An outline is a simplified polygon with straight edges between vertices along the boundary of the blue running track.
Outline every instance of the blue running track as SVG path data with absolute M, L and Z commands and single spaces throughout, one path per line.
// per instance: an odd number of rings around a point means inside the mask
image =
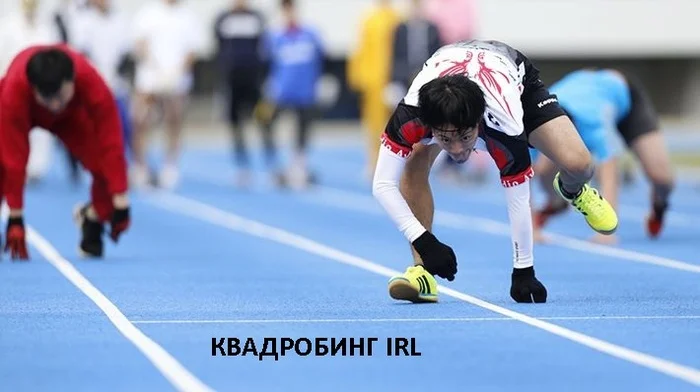
M 391 273 L 404 270 L 411 260 L 407 244 L 371 196 L 370 188 L 363 178 L 363 155 L 361 146 L 316 148 L 311 159 L 322 186 L 306 192 L 275 191 L 261 171 L 252 190 L 235 189 L 230 154 L 223 148 L 187 150 L 183 157 L 183 182 L 174 193 L 133 192 L 133 227 L 118 246 L 108 244 L 106 260 L 88 261 L 76 257 L 77 232 L 70 219 L 72 207 L 88 195 L 87 187 L 72 188 L 59 168 L 38 187 L 27 190 L 26 222 L 32 226 L 30 263 L 12 263 L 5 255 L 0 266 L 0 391 L 155 391 L 180 389 L 234 391 L 438 391 L 685 391 L 700 388 L 700 193 L 690 184 L 679 185 L 665 232 L 660 240 L 647 240 L 641 223 L 649 204 L 646 184 L 641 182 L 622 191 L 620 243 L 613 247 L 592 245 L 585 241 L 593 234 L 574 211 L 554 220 L 549 228 L 552 243 L 536 246 L 536 271 L 550 292 L 548 304 L 515 304 L 509 297 L 511 254 L 504 195 L 494 173 L 484 187 L 462 188 L 434 182 L 437 211 L 435 233 L 455 248 L 460 268 L 455 282 L 445 282 L 438 305 L 415 305 L 392 302 L 385 287 Z M 349 355 L 299 356 L 293 349 L 281 357 L 231 356 L 212 355 L 212 338 L 239 338 L 242 348 L 249 337 L 261 353 L 265 338 L 283 339 L 366 339 L 377 338 L 372 355 Z M 413 338 L 420 356 L 386 356 L 386 338 Z

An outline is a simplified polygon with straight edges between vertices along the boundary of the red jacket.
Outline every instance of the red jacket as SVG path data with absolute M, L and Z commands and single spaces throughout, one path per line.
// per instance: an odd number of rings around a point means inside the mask
M 19 53 L 10 65 L 4 79 L 0 80 L 0 155 L 4 173 L 0 177 L 9 209 L 21 209 L 23 205 L 23 195 L 29 151 L 29 132 L 34 127 L 41 127 L 55 134 L 94 177 L 100 177 L 106 182 L 110 195 L 127 192 L 127 172 L 122 128 L 114 96 L 99 74 L 82 55 L 62 44 L 33 46 Z M 75 95 L 63 112 L 55 114 L 40 106 L 36 101 L 25 70 L 30 57 L 39 50 L 48 47 L 58 48 L 67 52 L 74 62 L 75 76 Z

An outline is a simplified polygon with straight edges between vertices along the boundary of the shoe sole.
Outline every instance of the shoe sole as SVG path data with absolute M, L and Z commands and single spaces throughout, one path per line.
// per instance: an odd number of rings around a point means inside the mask
M 410 283 L 406 278 L 396 278 L 389 282 L 389 293 L 391 297 L 396 300 L 402 300 L 409 301 L 413 303 L 436 303 L 438 298 L 437 295 L 423 295 L 414 287 Z
M 100 255 L 97 255 L 86 252 L 81 248 L 78 245 L 77 252 L 78 254 L 81 259 L 100 259 L 104 256 Z
M 616 225 L 613 229 L 609 230 L 601 230 L 597 229 L 587 222 L 589 226 L 590 227 L 596 232 L 605 235 L 610 235 L 615 233 L 618 227 L 618 225 Z

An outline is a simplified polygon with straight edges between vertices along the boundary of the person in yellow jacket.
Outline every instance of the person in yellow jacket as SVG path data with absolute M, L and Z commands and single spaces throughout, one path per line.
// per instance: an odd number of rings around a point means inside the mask
M 384 90 L 390 80 L 393 37 L 396 27 L 401 21 L 401 14 L 392 5 L 392 0 L 378 0 L 378 4 L 371 10 L 362 23 L 358 45 L 356 51 L 349 57 L 347 75 L 349 87 L 360 95 L 360 107 L 362 123 L 366 133 L 369 163 L 367 169 L 369 175 L 373 174 L 379 150 L 381 135 L 391 114 L 391 109 L 386 103 L 384 96 Z

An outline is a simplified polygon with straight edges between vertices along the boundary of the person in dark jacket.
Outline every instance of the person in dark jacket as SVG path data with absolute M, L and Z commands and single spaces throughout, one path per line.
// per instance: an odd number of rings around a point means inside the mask
M 247 185 L 250 176 L 248 168 L 250 159 L 246 145 L 243 131 L 245 121 L 251 117 L 255 107 L 261 99 L 261 91 L 266 65 L 265 44 L 266 22 L 261 13 L 250 8 L 247 0 L 234 0 L 232 8 L 226 10 L 217 17 L 214 27 L 214 32 L 218 46 L 217 58 L 220 68 L 221 76 L 226 85 L 228 100 L 228 119 L 232 132 L 234 148 L 234 157 L 236 164 L 240 170 L 239 185 Z
M 431 22 L 424 17 L 421 11 L 422 0 L 413 0 L 411 16 L 397 26 L 394 36 L 393 45 L 392 82 L 400 84 L 407 90 L 411 82 L 421 69 L 426 60 L 436 51 L 442 46 L 437 25 Z

